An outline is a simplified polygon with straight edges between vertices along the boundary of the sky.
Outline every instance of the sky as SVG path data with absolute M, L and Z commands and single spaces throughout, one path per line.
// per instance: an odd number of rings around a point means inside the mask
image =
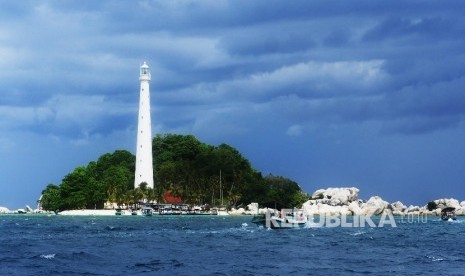
M 192 134 L 205 143 L 215 145 L 226 143 L 236 148 L 262 173 L 284 176 L 294 180 L 308 193 L 327 187 L 359 187 L 362 200 L 377 195 L 389 202 L 400 200 L 405 204 L 422 205 L 433 199 L 454 197 L 460 201 L 465 200 L 465 37 L 465 1 L 310 1 L 306 0 L 284 1 L 214 0 L 192 1 L 47 1 L 0 1 L 0 206 L 13 208 L 35 207 L 42 190 L 50 183 L 59 184 L 64 176 L 80 166 L 96 160 L 100 155 L 122 149 L 135 153 L 139 86 L 139 67 L 145 60 L 151 69 L 152 134 Z

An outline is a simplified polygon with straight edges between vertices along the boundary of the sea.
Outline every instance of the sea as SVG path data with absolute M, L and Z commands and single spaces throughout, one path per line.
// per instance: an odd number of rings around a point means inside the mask
M 452 222 L 442 222 L 437 217 L 423 218 L 396 218 L 396 226 L 372 227 L 315 226 L 299 229 L 273 230 L 253 224 L 251 216 L 107 216 L 11 215 L 0 215 L 0 275 L 284 275 L 288 274 L 303 275 L 465 275 L 465 217 Z

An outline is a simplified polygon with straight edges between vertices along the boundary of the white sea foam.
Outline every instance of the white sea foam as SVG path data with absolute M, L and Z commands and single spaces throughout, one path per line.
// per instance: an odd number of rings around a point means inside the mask
M 46 259 L 51 260 L 49 259 L 54 259 L 54 258 L 56 254 L 43 254 L 41 255 L 40 256 L 40 257 Z
M 432 256 L 430 256 L 426 255 L 427 258 L 433 262 L 444 261 L 445 259 L 440 257 Z
M 321 224 L 313 222 L 314 221 L 307 221 L 304 227 L 305 228 L 319 228 L 324 227 Z
M 360 230 L 356 232 L 349 235 L 356 236 L 366 234 L 366 232 L 364 231 L 360 231 Z

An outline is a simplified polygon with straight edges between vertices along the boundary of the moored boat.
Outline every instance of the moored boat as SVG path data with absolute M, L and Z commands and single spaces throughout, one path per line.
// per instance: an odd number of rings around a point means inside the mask
M 149 207 L 150 206 L 146 206 L 142 208 L 141 211 L 142 215 L 145 216 L 152 216 L 153 214 L 153 208 Z
M 444 221 L 451 221 L 456 220 L 455 209 L 454 207 L 446 207 L 441 210 L 441 219 Z

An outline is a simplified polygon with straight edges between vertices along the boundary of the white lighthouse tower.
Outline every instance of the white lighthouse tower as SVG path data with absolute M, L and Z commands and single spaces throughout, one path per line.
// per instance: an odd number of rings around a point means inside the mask
M 141 183 L 145 182 L 147 183 L 147 187 L 154 188 L 152 153 L 152 141 L 151 124 L 150 101 L 150 96 L 149 83 L 151 79 L 150 71 L 148 66 L 145 61 L 144 63 L 140 68 L 140 93 L 139 110 L 137 139 L 136 160 L 135 180 L 134 185 L 137 189 Z

